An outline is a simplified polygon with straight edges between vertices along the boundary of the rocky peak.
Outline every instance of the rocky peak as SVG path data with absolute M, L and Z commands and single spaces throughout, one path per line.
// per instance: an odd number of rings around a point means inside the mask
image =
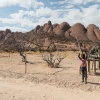
M 87 33 L 86 33 L 88 38 L 90 38 L 88 39 L 94 42 L 96 42 L 100 41 L 100 30 L 96 25 L 92 24 L 90 24 L 91 25 L 88 25 L 87 29 Z
M 86 29 L 81 23 L 77 23 L 72 26 L 70 26 L 67 22 L 63 22 L 60 24 L 56 23 L 52 25 L 52 23 L 53 22 L 49 21 L 48 22 L 43 25 L 44 26 L 37 25 L 35 29 L 34 29 L 29 32 L 22 34 L 24 33 L 18 32 L 11 32 L 11 30 L 9 29 L 4 30 L 6 31 L 0 31 L 0 46 L 2 50 L 7 46 L 10 47 L 12 42 L 13 44 L 15 40 L 16 41 L 17 41 L 21 43 L 22 43 L 24 40 L 25 44 L 30 45 L 28 44 L 33 45 L 35 45 L 31 48 L 34 49 L 35 49 L 36 45 L 31 43 L 36 42 L 36 38 L 41 40 L 44 44 L 43 45 L 48 47 L 51 42 L 51 36 L 53 40 L 57 42 L 58 40 L 60 44 L 61 43 L 65 43 L 65 44 L 68 48 L 66 49 L 68 50 L 72 50 L 76 46 L 75 42 L 76 40 L 76 36 L 79 40 L 83 40 L 86 41 L 90 40 L 94 42 L 100 42 L 100 30 L 96 25 L 92 24 L 90 24 Z M 72 45 L 72 48 L 70 45 L 73 44 L 75 45 Z M 68 44 L 69 42 L 70 44 L 69 43 L 69 47 Z
M 60 24 L 60 29 L 66 31 L 70 28 L 70 25 L 66 22 L 64 22 Z
M 51 21 L 49 19 L 48 24 L 48 25 L 52 25 Z
M 81 40 L 88 40 L 87 36 L 86 35 L 86 28 L 84 27 L 85 26 L 80 23 L 77 23 L 75 24 L 69 29 L 68 33 L 73 37 L 76 38 L 76 37 L 80 39 Z M 66 33 L 67 33 L 67 32 L 66 31 Z M 69 32 L 70 32 L 71 33 L 69 33 Z
M 11 33 L 11 30 L 10 29 L 6 29 L 3 33 L 3 35 L 8 35 L 6 34 Z

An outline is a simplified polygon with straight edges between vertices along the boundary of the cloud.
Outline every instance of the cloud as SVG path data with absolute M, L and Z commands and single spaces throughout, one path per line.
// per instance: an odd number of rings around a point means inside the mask
M 47 7 L 42 7 L 40 8 L 35 11 L 26 11 L 25 14 L 36 17 L 41 18 L 39 17 L 43 17 L 46 16 L 44 17 L 49 16 L 55 16 L 56 15 L 57 16 L 58 15 L 57 10 L 53 10 Z
M 94 24 L 98 26 L 99 28 L 100 26 L 100 22 L 99 24 L 100 20 L 100 9 L 99 4 L 94 4 L 96 5 L 91 5 L 86 8 L 85 7 L 81 7 L 79 10 L 79 8 L 75 8 L 74 6 L 74 8 L 66 9 L 61 9 L 53 10 L 51 11 L 55 13 L 56 11 L 57 16 L 55 15 L 54 17 L 51 12 L 51 16 L 49 18 L 43 17 L 39 19 L 38 23 L 41 24 L 47 22 L 49 20 L 51 20 L 53 24 L 54 23 L 62 23 L 63 21 L 67 22 L 71 25 L 75 24 L 76 23 L 81 23 L 87 27 L 87 25 L 92 24 Z
M 64 4 L 69 1 L 67 0 L 63 0 L 63 1 L 51 2 L 50 1 L 50 5 L 54 5 L 59 4 L 59 5 Z
M 100 8 L 99 4 L 95 4 L 97 5 L 93 5 L 86 8 L 82 8 L 83 18 L 84 22 L 83 20 L 84 24 L 89 25 L 87 24 L 92 23 L 98 25 L 100 28 L 100 23 L 99 25 L 100 19 Z
M 37 17 L 48 16 L 52 15 L 53 12 L 51 11 L 53 10 L 47 7 L 42 7 L 36 10 L 35 11 L 31 10 L 24 11 L 24 15 L 35 17 Z M 21 12 L 17 13 L 19 17 L 20 13 Z M 21 15 L 22 15 L 22 14 L 21 13 Z
M 18 32 L 16 31 L 22 32 L 26 32 L 31 30 L 24 28 L 23 28 L 16 26 L 7 26 L 3 27 L 0 27 L 0 30 L 4 30 L 9 29 L 14 32 Z
M 100 27 L 100 23 L 99 25 L 100 19 L 100 9 L 99 4 L 95 4 L 95 5 L 88 6 L 87 8 L 82 7 L 78 8 L 73 7 L 65 9 L 61 8 L 57 9 L 51 9 L 47 7 L 43 7 L 39 8 L 36 10 L 20 10 L 16 13 L 10 14 L 10 18 L 0 18 L 0 21 L 5 24 L 11 24 L 9 25 L 13 24 L 11 25 L 17 24 L 22 27 L 28 27 L 33 29 L 34 28 L 38 25 L 42 25 L 50 20 L 53 22 L 51 23 L 59 23 L 59 24 L 65 21 L 66 22 L 67 22 L 71 25 L 75 24 L 75 23 L 79 22 L 86 26 L 91 23 L 95 24 Z
M 29 10 L 25 10 L 27 11 L 21 10 L 19 10 L 18 13 L 16 13 L 10 14 L 10 17 L 12 18 L 1 18 L 0 22 L 1 20 L 3 24 L 4 23 L 8 23 L 11 24 L 9 23 L 13 24 L 17 23 L 18 25 L 18 23 L 22 25 L 20 26 L 25 26 L 26 25 L 30 27 L 34 27 L 32 26 L 36 27 L 33 25 L 38 25 L 36 23 L 38 23 L 39 19 L 43 19 L 42 18 L 47 16 L 51 17 L 50 16 L 56 17 L 54 16 L 58 16 L 58 15 L 57 11 L 53 11 L 52 9 L 46 7 L 42 7 L 36 10 L 37 11 Z M 37 22 L 36 21 L 37 19 Z
M 17 24 L 21 26 L 22 27 L 33 27 L 34 24 L 30 19 L 26 18 L 17 19 L 13 18 L 0 18 L 0 22 L 4 23 L 3 24 L 16 25 Z
M 24 11 L 23 10 L 19 10 L 19 12 L 17 13 L 10 14 L 11 19 L 12 18 L 17 19 L 23 18 L 24 15 Z
M 44 6 L 44 3 L 40 2 L 37 0 L 0 0 L 0 7 L 4 8 L 2 7 L 14 6 L 18 5 L 19 6 L 27 9 L 34 8 L 35 9 L 39 7 Z
M 14 5 L 14 6 L 18 4 L 20 0 L 0 0 L 0 7 L 5 7 Z
M 50 20 L 51 20 L 53 24 L 56 23 L 68 22 L 71 26 L 76 23 L 78 22 L 81 23 L 87 27 L 87 25 L 92 24 L 96 24 L 99 28 L 100 26 L 100 7 L 98 2 L 100 2 L 99 0 L 66 0 L 61 0 L 57 2 L 53 2 L 49 3 L 52 5 L 50 7 L 44 3 L 40 2 L 36 0 L 5 0 L 1 0 L 0 6 L 1 4 L 1 3 L 6 5 L 7 2 L 10 1 L 9 4 L 9 6 L 14 5 L 18 5 L 27 9 L 19 9 L 17 12 L 9 14 L 9 16 L 4 18 L 0 18 L 0 20 L 1 24 L 5 24 L 5 26 L 14 30 L 21 31 L 21 30 L 25 32 L 26 31 L 30 30 L 34 28 L 38 25 L 42 25 Z M 13 1 L 15 2 L 10 2 Z M 92 2 L 94 3 L 89 3 Z M 3 2 L 4 1 L 6 2 Z
M 75 5 L 85 5 L 89 3 L 95 2 L 96 3 L 100 3 L 100 0 L 94 0 L 96 1 L 92 0 L 62 0 L 64 1 L 51 2 L 50 1 L 50 5 L 58 5 L 56 4 L 61 5 L 65 5 L 66 3 L 66 5 L 70 4 Z
M 40 2 L 37 0 L 21 0 L 19 3 L 20 6 L 28 9 L 32 8 L 37 9 L 35 8 L 39 8 L 45 5 L 43 4 L 45 3 Z

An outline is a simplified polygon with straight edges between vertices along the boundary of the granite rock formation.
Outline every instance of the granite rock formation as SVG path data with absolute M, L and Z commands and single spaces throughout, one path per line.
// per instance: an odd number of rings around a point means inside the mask
M 46 50 L 49 46 L 51 42 L 52 41 L 56 43 L 59 43 L 65 45 L 66 50 L 78 50 L 77 43 L 76 44 L 76 39 L 77 37 L 82 44 L 83 42 L 81 41 L 84 41 L 85 44 L 80 45 L 84 48 L 88 48 L 87 47 L 89 48 L 89 43 L 92 42 L 100 42 L 100 30 L 96 25 L 92 24 L 88 25 L 88 26 L 86 29 L 85 26 L 80 23 L 77 23 L 72 26 L 70 26 L 67 22 L 63 22 L 60 24 L 56 23 L 54 24 L 53 25 L 51 21 L 46 22 L 43 26 L 37 25 L 35 29 L 34 29 L 29 32 L 24 33 L 20 32 L 13 32 L 9 29 L 7 29 L 4 31 L 0 31 L 0 50 L 10 49 L 14 49 L 15 45 L 16 45 L 16 43 L 20 45 L 24 43 L 24 45 L 27 49 L 28 50 L 36 50 L 37 46 L 38 48 L 37 44 L 41 45 L 43 50 Z

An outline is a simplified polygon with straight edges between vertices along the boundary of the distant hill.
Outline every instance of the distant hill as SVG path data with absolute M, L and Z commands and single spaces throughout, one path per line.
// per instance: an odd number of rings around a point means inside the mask
M 83 48 L 84 49 L 89 49 L 90 45 L 93 42 L 100 42 L 100 30 L 96 25 L 92 24 L 88 25 L 88 26 L 86 29 L 81 23 L 77 23 L 72 26 L 70 26 L 67 22 L 63 22 L 60 24 L 56 23 L 54 24 L 53 25 L 51 21 L 48 21 L 48 23 L 45 23 L 43 26 L 37 25 L 35 29 L 34 29 L 29 32 L 24 33 L 20 32 L 11 32 L 11 30 L 9 29 L 4 30 L 6 31 L 0 31 L 0 50 L 8 50 L 14 49 L 14 48 L 16 44 L 18 45 L 24 44 L 27 50 L 35 50 L 35 52 L 38 48 L 37 45 L 41 45 L 41 49 L 46 50 L 47 50 L 52 40 L 58 47 L 57 43 L 58 44 L 59 42 L 59 49 L 66 50 L 78 50 L 78 45 L 76 39 L 77 37 L 80 42 L 80 44 Z M 53 47 L 54 49 L 54 46 Z

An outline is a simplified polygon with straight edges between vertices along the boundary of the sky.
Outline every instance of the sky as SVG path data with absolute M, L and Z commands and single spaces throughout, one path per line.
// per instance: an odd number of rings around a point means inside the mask
M 100 0 L 0 0 L 0 30 L 11 29 L 11 31 L 15 32 L 17 31 L 24 32 L 28 32 L 35 28 L 38 25 L 43 25 L 49 21 L 49 19 L 52 23 L 52 24 L 56 23 L 60 24 L 63 22 L 65 22 L 70 23 L 68 24 L 72 26 L 76 23 L 81 23 L 86 27 L 90 24 L 94 24 L 100 28 Z

